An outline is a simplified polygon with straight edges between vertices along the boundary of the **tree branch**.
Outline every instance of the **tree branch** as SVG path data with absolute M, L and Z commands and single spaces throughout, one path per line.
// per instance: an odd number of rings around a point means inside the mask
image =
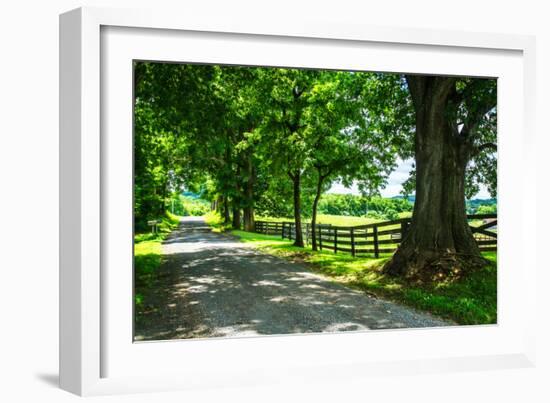
M 433 84 L 435 88 L 434 91 L 434 95 L 438 97 L 444 99 L 450 95 L 452 91 L 456 88 L 456 83 L 458 79 L 457 77 L 435 77 L 433 80 Z
M 496 96 L 486 96 L 477 102 L 473 103 L 472 93 L 480 87 L 471 85 L 466 88 L 463 95 L 463 99 L 468 113 L 465 119 L 464 124 L 460 132 L 460 136 L 466 138 L 476 131 L 478 127 L 481 123 L 485 115 L 487 115 L 496 105 Z
M 298 86 L 295 86 L 292 91 L 295 99 L 299 98 L 299 97 L 304 93 L 305 89 L 304 87 L 302 90 L 299 90 Z
M 483 151 L 487 149 L 491 149 L 496 152 L 497 150 L 497 144 L 489 142 L 480 145 L 475 149 L 474 156 L 476 156 L 480 154 Z

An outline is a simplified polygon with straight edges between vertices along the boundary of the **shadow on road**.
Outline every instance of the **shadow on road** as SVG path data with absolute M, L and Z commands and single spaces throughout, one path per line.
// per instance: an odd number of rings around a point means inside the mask
M 206 337 L 244 336 L 398 328 L 437 326 L 448 325 L 438 319 L 386 301 L 379 300 L 332 282 L 309 271 L 303 266 L 261 253 L 239 242 L 234 237 L 213 233 L 202 221 L 185 222 L 164 243 L 164 260 L 153 283 L 146 290 L 137 290 L 144 295 L 143 305 L 138 311 L 135 323 L 135 341 Z

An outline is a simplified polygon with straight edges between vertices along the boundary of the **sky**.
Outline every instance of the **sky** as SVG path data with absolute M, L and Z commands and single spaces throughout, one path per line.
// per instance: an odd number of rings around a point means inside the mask
M 407 179 L 412 168 L 413 159 L 403 160 L 400 159 L 397 167 L 390 175 L 388 179 L 388 183 L 384 189 L 381 189 L 381 193 L 382 197 L 392 197 L 401 195 L 402 183 Z M 329 189 L 328 193 L 350 194 L 361 195 L 355 183 L 350 189 L 345 187 L 339 183 L 333 183 L 332 187 Z M 472 199 L 487 199 L 491 197 L 486 187 L 480 184 L 480 191 Z

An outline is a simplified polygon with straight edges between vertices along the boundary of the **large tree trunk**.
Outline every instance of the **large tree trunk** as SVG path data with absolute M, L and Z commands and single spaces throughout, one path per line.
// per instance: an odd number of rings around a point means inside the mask
M 222 215 L 223 198 L 222 196 L 218 196 L 218 198 L 216 200 L 216 209 L 215 211 L 221 215 Z
M 318 203 L 320 199 L 323 181 L 324 181 L 324 177 L 319 173 L 318 181 L 317 184 L 316 193 L 313 204 L 312 211 L 311 230 L 312 250 L 317 252 L 317 240 L 316 221 L 317 215 Z
M 227 196 L 223 196 L 223 208 L 224 224 L 228 225 L 231 221 L 229 205 L 229 201 Z
M 293 246 L 304 247 L 303 235 L 302 233 L 301 210 L 301 197 L 300 193 L 301 187 L 301 173 L 298 171 L 290 175 L 293 182 L 293 194 L 294 208 L 295 230 L 295 240 Z
M 243 208 L 243 218 L 244 230 L 250 232 L 254 232 L 255 228 L 254 208 L 251 206 L 247 206 Z
M 447 82 L 445 78 L 425 77 L 407 77 L 416 112 L 415 156 L 416 160 L 416 199 L 411 223 L 401 244 L 392 258 L 385 266 L 384 271 L 389 274 L 421 279 L 435 279 L 442 276 L 452 276 L 485 263 L 467 222 L 465 203 L 465 172 L 471 151 L 468 144 L 454 134 L 453 122 L 449 120 L 447 114 L 448 97 L 455 82 Z
M 244 197 L 245 201 L 243 209 L 243 213 L 244 229 L 246 231 L 253 232 L 255 229 L 254 206 L 254 191 L 255 175 L 254 168 L 251 154 L 247 158 L 247 179 L 245 184 L 244 193 Z
M 160 197 L 161 199 L 159 203 L 157 215 L 160 216 L 164 216 L 164 215 L 166 211 L 166 199 L 168 183 L 165 180 L 162 184 L 161 193 Z
M 235 229 L 240 229 L 241 227 L 241 213 L 240 206 L 238 202 L 239 201 L 234 200 L 233 203 L 233 216 L 232 227 Z
M 240 180 L 237 180 L 235 184 L 235 195 L 232 199 L 232 209 L 233 215 L 232 228 L 241 230 L 241 210 L 242 190 Z M 241 170 L 238 164 L 235 177 L 240 179 L 241 175 Z

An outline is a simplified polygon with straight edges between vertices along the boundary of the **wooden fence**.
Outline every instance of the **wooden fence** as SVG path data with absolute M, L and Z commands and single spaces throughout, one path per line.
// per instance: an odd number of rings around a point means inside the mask
M 373 255 L 377 258 L 382 254 L 389 254 L 393 253 L 404 237 L 410 224 L 410 218 L 394 220 L 357 226 L 336 226 L 324 224 L 315 225 L 317 243 L 320 250 L 327 249 L 336 253 L 340 252 L 349 253 L 354 256 L 359 255 Z M 497 251 L 497 235 L 496 231 L 497 221 L 497 214 L 485 214 L 481 215 L 467 215 L 472 231 L 481 251 Z M 255 232 L 272 235 L 278 235 L 285 239 L 295 239 L 295 223 L 290 221 L 278 222 L 255 221 Z M 305 243 L 310 245 L 312 232 L 311 223 L 301 224 Z

